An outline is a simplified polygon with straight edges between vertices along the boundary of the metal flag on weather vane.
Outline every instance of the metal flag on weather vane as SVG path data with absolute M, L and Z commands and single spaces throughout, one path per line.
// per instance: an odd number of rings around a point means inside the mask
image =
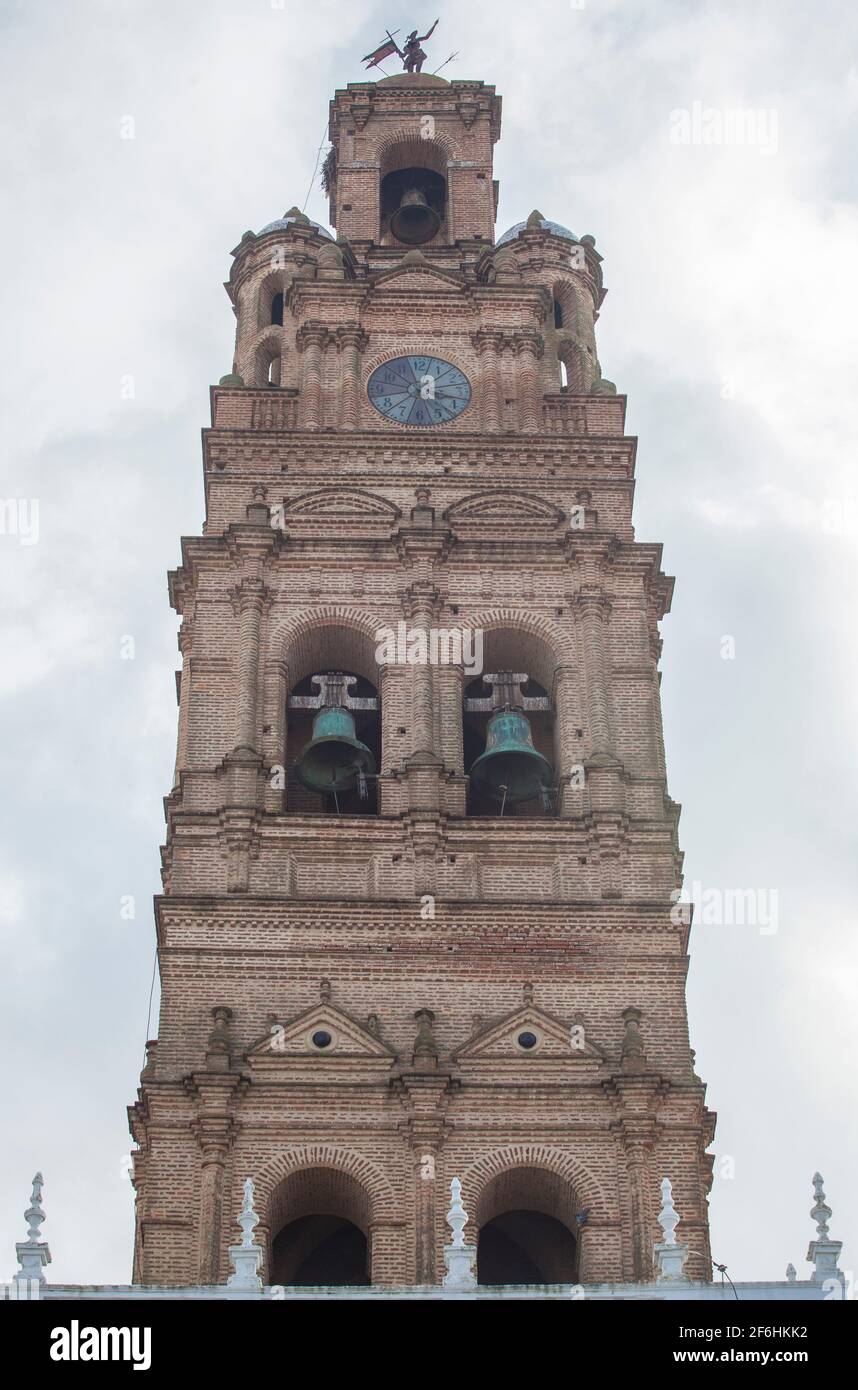
M 388 34 L 388 38 L 373 51 L 362 59 L 368 68 L 378 65 L 385 59 L 395 53 L 402 54 L 392 35 Z M 399 33 L 397 29 L 394 34 Z
M 420 37 L 416 29 L 410 33 L 405 41 L 404 48 L 400 48 L 394 37 L 399 31 L 386 31 L 387 37 L 374 51 L 365 56 L 363 60 L 368 68 L 379 65 L 385 59 L 395 53 L 402 59 L 404 70 L 410 73 L 414 71 L 419 73 L 427 56 L 420 45 L 431 37 L 439 22 L 437 18 L 428 32 Z

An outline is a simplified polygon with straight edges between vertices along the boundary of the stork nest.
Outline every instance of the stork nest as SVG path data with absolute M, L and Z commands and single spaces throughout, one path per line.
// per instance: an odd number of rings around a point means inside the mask
M 322 165 L 321 172 L 321 181 L 322 187 L 326 195 L 329 195 L 336 175 L 336 149 L 332 146 L 328 152 Z

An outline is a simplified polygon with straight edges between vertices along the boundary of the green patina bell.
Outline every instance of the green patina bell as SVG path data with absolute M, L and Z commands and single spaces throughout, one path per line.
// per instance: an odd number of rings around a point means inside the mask
M 523 712 L 516 710 L 499 710 L 492 715 L 488 724 L 485 750 L 475 761 L 470 770 L 471 778 L 482 791 L 500 800 L 505 798 L 508 804 L 529 800 L 552 783 L 552 768 L 547 759 L 534 748 L 529 720 Z
M 322 708 L 314 717 L 312 739 L 301 755 L 296 769 L 299 780 L 309 790 L 321 793 L 336 791 L 341 792 L 354 786 L 360 774 L 371 775 L 375 772 L 375 761 L 371 750 L 355 736 L 355 721 L 350 711 L 340 706 Z

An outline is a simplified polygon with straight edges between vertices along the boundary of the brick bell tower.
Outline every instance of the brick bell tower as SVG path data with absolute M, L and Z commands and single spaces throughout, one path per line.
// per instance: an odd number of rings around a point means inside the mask
M 224 1282 L 246 1176 L 253 1177 L 267 1282 L 285 1284 L 439 1284 L 451 1178 L 460 1177 L 482 1282 L 499 1284 L 649 1280 L 661 1178 L 671 1177 L 691 1277 L 709 1278 L 707 1209 L 713 1124 L 689 1046 L 685 1001 L 688 925 L 670 898 L 681 882 L 677 807 L 667 795 L 659 694 L 659 623 L 672 598 L 658 546 L 633 539 L 634 440 L 624 434 L 625 399 L 601 376 L 593 329 L 604 293 L 596 243 L 534 213 L 495 241 L 494 151 L 502 104 L 491 85 L 408 73 L 339 90 L 330 105 L 331 150 L 323 170 L 337 240 L 295 209 L 238 243 L 227 288 L 237 320 L 234 369 L 211 393 L 212 427 L 203 432 L 206 514 L 202 536 L 185 538 L 169 594 L 181 618 L 178 749 L 156 912 L 162 997 L 160 1022 L 131 1112 L 137 1196 L 136 1281 L 173 1285 Z

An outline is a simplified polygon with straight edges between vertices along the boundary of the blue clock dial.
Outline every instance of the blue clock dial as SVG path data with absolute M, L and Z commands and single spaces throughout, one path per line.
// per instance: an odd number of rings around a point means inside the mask
M 370 401 L 381 414 L 398 423 L 426 427 L 446 423 L 460 415 L 471 401 L 470 381 L 460 369 L 437 357 L 412 355 L 393 359 L 377 367 L 369 378 L 367 389 Z

